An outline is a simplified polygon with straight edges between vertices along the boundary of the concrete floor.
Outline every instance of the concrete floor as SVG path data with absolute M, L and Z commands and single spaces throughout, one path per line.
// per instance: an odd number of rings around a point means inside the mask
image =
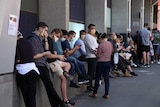
M 150 68 L 134 68 L 134 71 L 139 75 L 136 77 L 129 78 L 121 77 L 111 78 L 110 81 L 110 99 L 103 99 L 102 96 L 104 93 L 104 84 L 101 85 L 98 92 L 98 97 L 96 98 L 91 98 L 87 96 L 91 93 L 84 92 L 81 94 L 71 99 L 76 102 L 76 103 L 75 107 L 160 107 L 160 65 L 156 64 L 152 64 Z

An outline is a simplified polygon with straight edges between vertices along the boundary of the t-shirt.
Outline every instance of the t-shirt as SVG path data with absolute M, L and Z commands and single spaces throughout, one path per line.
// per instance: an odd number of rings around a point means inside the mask
M 59 55 L 63 55 L 63 52 L 61 42 L 60 40 L 54 41 L 53 39 L 52 44 L 53 42 L 53 48 L 57 53 Z
M 39 36 L 33 33 L 33 35 L 27 38 L 30 43 L 32 44 L 33 50 L 33 56 L 37 55 L 37 54 L 45 52 L 44 48 L 44 44 L 41 40 Z M 35 61 L 36 65 L 41 66 L 47 66 L 48 68 L 48 62 L 47 64 L 46 57 L 44 56 L 38 59 L 33 60 Z
M 53 55 L 54 53 L 53 44 L 52 39 L 53 38 L 48 37 L 47 39 L 48 39 L 49 50 Z M 47 62 L 50 63 L 55 61 L 59 58 L 54 58 L 50 59 L 52 58 L 47 58 Z
M 108 41 L 103 41 L 103 42 L 99 44 L 97 51 L 97 61 L 100 62 L 106 62 L 111 60 L 111 56 L 112 54 L 113 48 L 112 44 Z
M 74 47 L 78 45 L 81 45 L 80 49 L 76 50 L 73 55 L 75 58 L 78 58 L 83 55 L 86 55 L 86 50 L 85 45 L 83 40 L 79 38 L 76 42 L 75 41 Z
M 150 38 L 151 33 L 149 32 L 151 31 L 147 30 L 147 28 L 144 28 L 140 30 L 139 33 L 141 37 L 141 45 L 149 46 Z
M 30 62 L 34 62 L 33 55 L 33 50 L 32 46 L 28 41 L 23 38 L 22 38 L 17 41 L 16 56 L 16 60 L 20 60 L 19 64 L 30 63 Z
M 86 49 L 86 58 L 96 58 L 96 54 L 95 56 L 94 51 L 96 51 L 98 47 L 97 38 L 93 36 L 90 34 L 86 34 L 84 41 Z
M 63 51 L 66 51 L 66 49 L 71 50 L 70 44 L 69 44 L 68 40 L 66 40 L 62 42 L 61 43 Z

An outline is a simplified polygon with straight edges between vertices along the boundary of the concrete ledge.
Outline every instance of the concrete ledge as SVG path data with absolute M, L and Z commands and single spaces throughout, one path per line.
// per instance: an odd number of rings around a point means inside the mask
M 4 74 L 6 75 L 1 75 L 0 78 L 0 98 L 1 96 L 0 101 L 0 107 L 12 107 L 12 103 L 13 99 L 12 101 L 13 93 L 13 75 L 11 74 Z
M 2 103 L 7 104 L 5 103 L 4 102 L 9 100 L 11 102 L 13 99 L 13 104 L 9 103 L 8 104 L 9 105 L 0 106 L 3 107 L 25 107 L 24 104 L 23 98 L 20 91 L 18 87 L 17 88 L 16 77 L 14 73 L 10 75 L 11 76 L 7 75 L 2 77 L 0 77 L 0 82 L 1 82 L 5 85 L 3 90 L 1 85 L 0 89 L 0 96 L 4 96 L 4 93 L 8 92 L 10 92 L 5 95 L 7 97 L 3 100 L 0 100 L 1 105 L 2 104 L 4 104 Z M 37 103 L 37 107 L 50 107 L 50 106 L 47 94 L 44 86 L 41 80 L 39 79 L 37 83 L 37 90 L 36 97 Z M 86 90 L 86 85 L 81 85 L 81 87 L 77 89 L 78 88 L 73 88 L 69 87 L 69 83 L 70 83 L 68 80 L 67 88 L 67 92 L 68 98 L 70 98 L 74 97 L 74 96 L 79 94 Z M 61 97 L 60 83 L 60 79 L 58 78 L 56 74 L 52 73 L 51 74 L 51 79 L 53 83 L 53 85 L 59 96 Z M 10 80 L 8 83 L 5 83 L 4 81 L 6 77 L 9 78 L 13 77 L 12 78 L 11 81 L 10 79 L 7 80 Z M 88 63 L 84 62 L 86 68 L 87 70 L 87 64 Z M 76 74 L 76 78 L 78 77 Z M 9 97 L 11 98 L 8 98 Z

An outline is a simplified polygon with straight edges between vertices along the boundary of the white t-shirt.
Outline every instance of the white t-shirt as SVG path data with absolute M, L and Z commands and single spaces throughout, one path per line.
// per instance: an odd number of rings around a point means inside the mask
M 90 34 L 86 34 L 84 41 L 86 48 L 86 58 L 96 58 L 96 54 L 95 56 L 94 51 L 97 51 L 98 45 L 97 40 L 98 39 Z
M 31 70 L 35 70 L 38 74 L 40 74 L 37 67 L 36 66 L 34 62 L 32 63 L 18 64 L 16 65 L 16 69 L 17 69 L 19 74 L 24 75 L 31 71 Z

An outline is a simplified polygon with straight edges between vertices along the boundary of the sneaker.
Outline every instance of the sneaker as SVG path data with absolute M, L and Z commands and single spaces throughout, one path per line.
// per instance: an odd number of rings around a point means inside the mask
M 160 64 L 159 60 L 158 62 L 157 60 L 157 64 Z
M 134 72 L 129 73 L 134 76 L 138 76 L 139 75 Z
M 144 64 L 140 66 L 146 68 L 147 66 L 148 65 Z
M 148 64 L 146 64 L 146 67 L 150 68 L 150 65 Z
M 137 68 L 137 65 L 134 63 L 132 63 L 131 66 Z
M 72 101 L 68 100 L 65 102 L 65 104 L 73 106 L 71 105 L 75 105 L 75 102 L 70 102 Z
M 65 103 L 60 104 L 60 107 L 70 107 L 71 106 Z M 54 107 L 56 107 L 55 105 Z M 59 107 L 59 106 L 58 107 Z
M 89 82 L 89 80 L 78 80 L 78 84 L 80 85 L 85 84 Z
M 76 88 L 80 88 L 80 86 L 79 86 L 75 83 L 71 82 L 69 86 L 70 87 Z

